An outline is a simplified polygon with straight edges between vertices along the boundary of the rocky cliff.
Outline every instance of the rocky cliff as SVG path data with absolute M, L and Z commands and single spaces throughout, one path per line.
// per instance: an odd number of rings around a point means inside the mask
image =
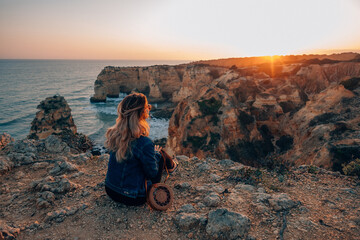
M 280 77 L 271 77 L 263 73 L 245 74 L 237 69 L 228 71 L 195 94 L 185 99 L 179 103 L 170 120 L 167 149 L 175 154 L 184 154 L 201 157 L 209 156 L 219 158 L 229 158 L 249 165 L 256 166 L 272 164 L 275 158 L 294 164 L 313 164 L 335 170 L 340 170 L 343 163 L 347 163 L 360 157 L 359 135 L 360 131 L 359 86 L 356 82 L 360 81 L 360 62 L 341 62 L 330 64 L 312 64 L 300 67 L 295 73 L 289 68 L 292 74 L 285 74 Z M 352 87 L 345 87 L 353 83 Z
M 95 83 L 95 94 L 92 101 L 105 101 L 107 96 L 116 96 L 121 92 L 128 92 L 135 89 L 148 95 L 151 101 L 168 101 L 176 107 L 170 120 L 167 150 L 175 155 L 180 154 L 202 157 L 229 158 L 252 166 L 271 165 L 275 159 L 293 164 L 314 164 L 339 171 L 341 165 L 360 157 L 358 149 L 359 130 L 358 81 L 360 77 L 360 55 L 355 53 L 344 53 L 329 55 L 309 55 L 264 57 L 210 60 L 175 66 L 159 66 L 124 68 L 106 67 L 99 75 Z M 329 118 L 326 122 L 323 118 Z
M 120 92 L 129 93 L 134 90 L 146 94 L 151 102 L 160 102 L 169 101 L 175 103 L 192 94 L 198 83 L 206 84 L 211 82 L 214 78 L 214 70 L 205 66 L 195 65 L 182 65 L 172 66 L 160 65 L 162 66 L 138 67 L 105 67 L 98 76 L 94 86 L 94 96 L 90 98 L 92 102 L 97 102 L 106 101 L 106 97 L 118 97 Z M 223 68 L 219 68 L 220 72 Z

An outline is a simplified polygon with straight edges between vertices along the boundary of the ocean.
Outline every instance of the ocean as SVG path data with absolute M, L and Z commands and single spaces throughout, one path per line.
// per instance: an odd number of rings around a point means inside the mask
M 108 98 L 106 103 L 90 103 L 90 98 L 94 92 L 93 87 L 98 74 L 106 66 L 147 66 L 164 64 L 173 65 L 187 62 L 185 61 L 146 61 L 124 60 L 0 60 L 0 134 L 6 132 L 16 139 L 23 139 L 29 134 L 31 123 L 35 116 L 38 104 L 47 97 L 57 95 L 61 95 L 65 97 L 72 111 L 72 115 L 77 128 L 78 132 L 88 135 L 95 143 L 102 145 L 105 139 L 104 136 L 106 129 L 114 124 L 117 117 L 116 109 L 118 104 L 127 94 L 121 93 L 118 98 Z M 149 118 L 150 128 L 150 136 L 153 140 L 167 137 L 168 119 Z

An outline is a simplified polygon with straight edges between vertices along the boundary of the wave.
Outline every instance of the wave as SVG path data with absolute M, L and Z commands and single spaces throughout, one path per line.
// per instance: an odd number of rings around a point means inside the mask
M 6 126 L 19 123 L 22 121 L 23 123 L 25 118 L 26 119 L 30 118 L 35 117 L 35 114 L 31 113 L 32 114 L 29 114 L 21 116 L 16 117 L 9 120 L 3 121 L 5 122 L 0 122 L 0 126 Z
M 112 115 L 117 115 L 117 110 L 115 106 L 105 106 L 104 107 L 105 103 L 103 104 L 97 104 L 94 106 L 90 106 L 83 108 L 86 110 L 90 110 L 94 112 L 105 114 Z

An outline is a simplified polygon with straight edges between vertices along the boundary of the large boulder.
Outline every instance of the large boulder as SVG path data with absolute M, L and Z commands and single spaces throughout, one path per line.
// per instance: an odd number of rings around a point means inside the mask
M 70 108 L 64 97 L 60 96 L 54 96 L 52 97 L 48 97 L 37 106 L 38 111 L 34 119 L 31 124 L 30 137 L 36 139 L 45 139 L 50 135 L 54 133 L 60 133 L 65 130 L 71 130 L 75 134 L 77 130 L 72 117 Z
M 206 227 L 206 231 L 209 235 L 211 239 L 242 239 L 247 235 L 250 228 L 250 219 L 247 217 L 239 213 L 230 211 L 226 209 L 216 209 L 218 210 L 211 211 L 208 216 L 208 222 Z
M 72 117 L 70 108 L 64 97 L 60 96 L 55 96 L 47 98 L 38 105 L 39 110 L 31 124 L 29 138 L 34 139 L 47 139 L 45 142 L 46 147 L 49 151 L 56 152 L 62 151 L 64 149 L 55 149 L 60 143 L 53 138 L 49 138 L 50 135 L 56 135 L 60 140 L 60 141 L 65 143 L 72 149 L 79 152 L 84 152 L 87 150 L 92 148 L 93 143 L 88 137 L 81 133 L 77 133 L 77 129 Z

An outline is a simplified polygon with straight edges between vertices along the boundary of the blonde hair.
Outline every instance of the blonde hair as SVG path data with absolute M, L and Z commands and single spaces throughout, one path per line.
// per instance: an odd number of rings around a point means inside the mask
M 132 154 L 130 145 L 131 141 L 135 140 L 141 136 L 148 136 L 150 128 L 146 120 L 149 116 L 149 111 L 151 107 L 148 103 L 147 99 L 145 95 L 140 93 L 134 93 L 125 97 L 119 104 L 117 109 L 118 117 L 116 120 L 116 124 L 108 129 L 106 133 L 106 137 L 105 146 L 111 151 L 116 153 L 116 158 L 119 163 L 129 155 L 127 154 Z

